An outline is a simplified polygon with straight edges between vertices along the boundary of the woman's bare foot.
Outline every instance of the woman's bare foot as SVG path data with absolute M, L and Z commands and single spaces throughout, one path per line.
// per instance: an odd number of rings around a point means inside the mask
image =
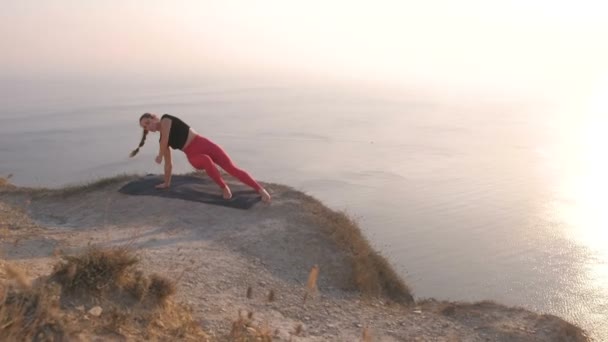
M 227 200 L 230 199 L 231 199 L 232 195 L 230 188 L 227 186 L 222 189 L 223 193 L 223 198 Z
M 259 191 L 260 196 L 261 194 L 262 200 L 262 201 L 266 203 L 270 203 L 271 199 L 271 197 L 269 193 L 263 188 L 262 187 Z

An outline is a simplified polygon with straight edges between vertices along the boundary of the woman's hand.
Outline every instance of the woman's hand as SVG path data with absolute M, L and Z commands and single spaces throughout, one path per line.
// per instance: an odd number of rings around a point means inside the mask
M 156 185 L 155 188 L 160 189 L 167 189 L 171 186 L 170 185 L 164 182 L 163 183 Z
M 158 155 L 155 159 L 155 161 L 158 165 L 159 164 L 161 163 L 163 158 L 162 155 Z

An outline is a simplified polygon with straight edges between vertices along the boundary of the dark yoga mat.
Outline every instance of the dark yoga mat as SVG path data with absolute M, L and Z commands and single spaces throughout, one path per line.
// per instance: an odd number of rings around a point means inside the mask
M 171 185 L 170 189 L 156 189 L 155 186 L 163 182 L 162 176 L 154 175 L 147 175 L 147 176 L 131 181 L 119 189 L 120 193 L 131 195 L 153 196 L 185 200 L 240 209 L 248 209 L 261 200 L 260 195 L 255 191 L 241 184 L 229 184 L 234 196 L 229 200 L 223 199 L 220 188 L 212 180 L 207 177 L 202 177 L 183 175 L 178 175 L 172 176 Z

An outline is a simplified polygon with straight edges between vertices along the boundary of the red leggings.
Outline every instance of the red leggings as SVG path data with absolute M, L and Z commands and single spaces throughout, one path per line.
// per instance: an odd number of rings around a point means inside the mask
M 211 178 L 223 189 L 227 186 L 215 165 L 218 165 L 228 173 L 247 185 L 258 191 L 262 188 L 246 171 L 236 167 L 230 158 L 220 146 L 201 136 L 197 135 L 183 151 L 186 155 L 191 165 L 199 170 L 204 169 Z

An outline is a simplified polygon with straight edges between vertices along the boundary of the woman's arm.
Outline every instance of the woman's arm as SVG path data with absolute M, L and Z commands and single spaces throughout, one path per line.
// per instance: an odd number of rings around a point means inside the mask
M 161 121 L 161 139 L 159 145 L 159 153 L 156 158 L 156 162 L 161 163 L 164 157 L 165 162 L 164 169 L 164 183 L 160 184 L 155 187 L 160 188 L 167 188 L 170 186 L 172 173 L 172 160 L 171 151 L 168 145 L 169 136 L 171 124 L 171 119 L 166 118 Z
M 168 148 L 166 148 L 163 157 L 165 162 L 164 169 L 164 182 L 155 186 L 159 189 L 169 188 L 171 183 L 172 169 L 172 161 L 171 150 Z M 161 157 L 160 155 L 158 158 L 157 156 L 157 161 L 159 161 Z
M 172 122 L 170 118 L 165 118 L 161 120 L 161 131 L 160 129 L 161 138 L 159 146 L 159 152 L 157 157 L 157 162 L 161 163 L 160 162 L 165 154 L 165 151 L 169 149 L 168 143 L 169 139 L 170 130 Z M 158 160 L 159 158 L 160 160 L 159 162 Z
M 164 183 L 168 189 L 171 183 L 172 169 L 172 160 L 171 151 L 168 147 L 165 151 L 164 158 Z

